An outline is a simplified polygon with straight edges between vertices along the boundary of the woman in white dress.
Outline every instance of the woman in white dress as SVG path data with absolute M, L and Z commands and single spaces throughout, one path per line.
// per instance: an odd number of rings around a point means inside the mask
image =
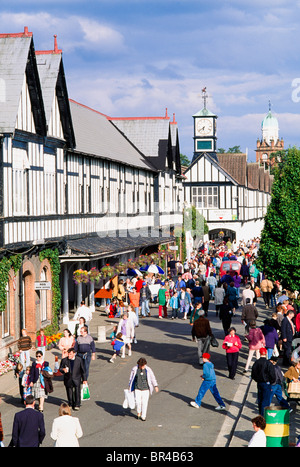
M 71 417 L 71 409 L 67 403 L 62 403 L 59 409 L 59 417 L 55 418 L 52 425 L 51 437 L 55 442 L 55 447 L 79 447 L 78 439 L 83 435 L 82 429 L 78 417 Z

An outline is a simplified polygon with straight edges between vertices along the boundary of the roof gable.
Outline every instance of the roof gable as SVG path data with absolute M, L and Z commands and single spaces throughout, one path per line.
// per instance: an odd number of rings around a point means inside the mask
M 52 108 L 53 107 L 54 97 L 56 94 L 60 114 L 60 118 L 65 140 L 66 140 L 68 147 L 75 148 L 75 138 L 71 115 L 70 107 L 62 57 L 62 51 L 57 48 L 56 35 L 55 38 L 55 45 L 54 50 L 46 51 L 36 51 L 38 68 L 41 84 L 44 101 L 46 117 L 48 126 L 50 121 Z
M 42 136 L 46 136 L 46 120 L 43 101 L 36 60 L 32 34 L 25 28 L 24 33 L 10 34 L 0 34 L 0 56 L 1 78 L 1 86 L 4 87 L 1 94 L 3 95 L 0 110 L 0 131 L 3 133 L 14 133 L 18 111 L 20 98 L 24 81 L 24 75 L 26 77 L 36 132 Z

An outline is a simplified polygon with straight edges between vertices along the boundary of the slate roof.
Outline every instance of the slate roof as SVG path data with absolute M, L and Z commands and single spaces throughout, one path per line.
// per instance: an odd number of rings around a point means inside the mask
M 32 34 L 25 28 L 24 33 L 10 34 L 0 34 L 0 107 L 0 133 L 13 133 L 15 129 L 16 121 L 21 93 L 25 75 L 26 74 L 31 101 L 34 120 L 37 133 L 46 136 L 46 120 L 40 83 L 37 68 Z
M 172 242 L 174 242 L 174 237 L 140 237 L 142 236 L 137 237 L 131 236 L 113 238 L 115 237 L 103 237 L 96 235 L 89 235 L 83 238 L 71 239 L 66 239 L 65 250 L 71 249 L 73 255 L 86 256 L 98 256 L 117 255 L 123 252 L 154 245 Z
M 70 107 L 76 142 L 76 151 L 81 153 L 103 158 L 120 163 L 131 166 L 151 171 L 156 172 L 155 168 L 133 144 L 109 121 L 107 116 L 101 113 L 74 101 L 70 99 Z
M 158 170 L 172 169 L 174 157 L 173 148 L 174 141 L 175 123 L 171 132 L 170 120 L 166 112 L 166 117 L 136 117 L 120 118 L 110 117 L 110 119 L 115 126 L 132 142 L 147 158 Z M 178 159 L 175 163 L 175 167 L 178 168 L 179 164 Z M 180 170 L 178 172 L 180 175 Z

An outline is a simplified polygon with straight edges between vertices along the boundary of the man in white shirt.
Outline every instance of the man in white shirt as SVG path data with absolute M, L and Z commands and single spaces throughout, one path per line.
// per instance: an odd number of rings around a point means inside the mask
M 90 309 L 86 306 L 84 301 L 82 301 L 74 316 L 73 320 L 78 321 L 79 321 L 80 316 L 81 317 L 85 318 L 86 324 L 88 327 L 89 325 L 89 324 L 92 319 L 92 313 Z
M 242 306 L 245 306 L 246 304 L 246 299 L 248 298 L 250 299 L 250 303 L 252 304 L 255 297 L 255 295 L 254 291 L 250 289 L 250 284 L 247 284 L 245 289 L 243 290 L 242 295 Z

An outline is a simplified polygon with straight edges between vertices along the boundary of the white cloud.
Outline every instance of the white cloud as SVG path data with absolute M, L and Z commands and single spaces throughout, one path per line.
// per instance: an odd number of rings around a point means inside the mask
M 24 26 L 28 26 L 30 32 L 33 32 L 36 50 L 51 48 L 51 38 L 54 34 L 58 35 L 59 46 L 65 52 L 70 52 L 79 48 L 95 49 L 102 53 L 119 53 L 124 50 L 124 39 L 121 33 L 115 28 L 96 20 L 74 15 L 65 15 L 57 16 L 46 12 L 28 13 L 6 13 L 0 13 L 0 24 L 9 24 L 9 30 L 0 32 L 20 32 L 24 30 Z

